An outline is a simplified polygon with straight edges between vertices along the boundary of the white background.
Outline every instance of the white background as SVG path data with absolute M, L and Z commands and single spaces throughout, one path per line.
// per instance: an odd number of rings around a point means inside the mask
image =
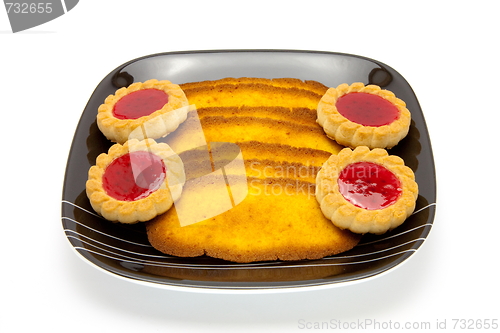
M 431 323 L 433 327 L 446 320 L 446 330 L 452 330 L 455 319 L 500 319 L 498 263 L 498 234 L 500 230 L 498 164 L 500 113 L 500 61 L 498 7 L 494 1 L 313 1 L 154 1 L 82 0 L 75 8 L 62 17 L 24 32 L 12 34 L 5 11 L 0 10 L 0 105 L 3 140 L 1 158 L 1 221 L 0 332 L 38 332 L 42 329 L 72 332 L 244 332 L 264 331 L 283 332 L 307 331 L 318 322 L 352 322 L 371 320 L 383 323 Z M 432 140 L 438 178 L 438 205 L 434 226 L 428 239 L 416 254 L 404 265 L 376 279 L 346 287 L 290 293 L 254 295 L 217 295 L 159 289 L 135 284 L 113 277 L 87 264 L 72 251 L 61 227 L 61 197 L 66 161 L 75 128 L 88 99 L 102 78 L 122 63 L 152 53 L 202 49 L 288 49 L 333 51 L 361 55 L 384 62 L 402 74 L 414 89 L 425 115 Z

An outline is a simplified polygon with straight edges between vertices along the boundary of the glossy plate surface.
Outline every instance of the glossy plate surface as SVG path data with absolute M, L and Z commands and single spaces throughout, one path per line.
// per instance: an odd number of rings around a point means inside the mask
M 195 291 L 278 291 L 318 287 L 327 287 L 362 281 L 382 274 L 406 261 L 422 244 L 431 230 L 436 208 L 436 182 L 432 150 L 423 114 L 413 90 L 403 77 L 393 69 L 377 61 L 357 56 L 326 52 L 259 50 L 228 50 L 155 54 L 130 61 L 114 70 L 99 83 L 84 110 L 76 131 L 67 163 L 62 202 L 62 224 L 69 241 L 76 251 L 86 261 L 109 273 L 132 281 L 170 288 L 189 289 Z M 143 224 L 129 225 L 116 224 L 103 220 L 93 212 L 85 192 L 85 184 L 88 170 L 100 153 L 107 151 L 111 144 L 99 131 L 95 121 L 99 105 L 119 88 L 135 82 L 154 78 L 160 80 L 166 79 L 178 84 L 196 81 L 221 79 L 226 77 L 294 78 L 319 81 L 327 86 L 334 87 L 342 83 L 362 82 L 366 84 L 375 84 L 392 91 L 405 102 L 412 115 L 412 122 L 409 135 L 388 153 L 403 157 L 406 164 L 414 170 L 420 193 L 414 214 L 402 225 L 391 232 L 381 236 L 365 235 L 358 246 L 342 254 L 317 260 L 307 260 L 292 262 L 272 262 L 237 264 L 206 257 L 194 258 L 181 258 L 164 255 L 149 245 Z

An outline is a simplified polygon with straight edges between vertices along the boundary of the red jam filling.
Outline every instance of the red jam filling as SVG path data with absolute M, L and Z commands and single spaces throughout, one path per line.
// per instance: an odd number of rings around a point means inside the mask
M 144 116 L 147 116 L 160 109 L 168 102 L 168 95 L 163 91 L 156 89 L 143 89 L 131 93 L 121 98 L 115 105 L 113 111 L 114 118 L 123 119 L 137 119 Z
M 378 164 L 370 162 L 357 162 L 347 166 L 340 174 L 338 180 L 339 190 L 346 200 L 350 202 L 354 205 L 369 210 L 375 210 L 385 208 L 395 203 L 402 193 L 401 183 L 397 177 L 389 170 Z
M 144 151 L 136 151 L 121 156 L 112 161 L 105 170 L 103 177 L 103 188 L 109 196 L 121 201 L 135 201 L 147 197 L 161 186 L 166 176 L 166 168 L 161 158 L 154 154 Z
M 376 127 L 390 124 L 391 123 L 399 118 L 399 112 L 398 108 L 388 101 L 380 96 L 368 93 L 354 92 L 341 96 L 336 103 L 336 107 L 339 113 L 351 121 L 366 126 L 371 126 Z

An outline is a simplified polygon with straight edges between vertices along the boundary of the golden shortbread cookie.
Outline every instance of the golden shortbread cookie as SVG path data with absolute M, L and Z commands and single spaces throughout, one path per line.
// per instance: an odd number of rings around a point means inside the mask
M 242 202 L 221 214 L 213 216 L 193 224 L 182 226 L 177 213 L 177 209 L 193 190 L 202 196 L 222 195 L 217 202 L 224 203 L 223 191 L 214 193 L 210 185 L 215 181 L 206 176 L 200 183 L 185 186 L 183 195 L 173 208 L 146 224 L 149 241 L 157 249 L 167 254 L 185 257 L 192 257 L 206 255 L 236 262 L 245 262 L 277 260 L 317 259 L 349 250 L 359 242 L 360 236 L 337 227 L 324 217 L 314 197 L 314 183 L 286 180 L 278 178 L 248 178 L 246 183 L 232 183 L 232 190 L 248 186 L 248 194 Z M 204 208 L 203 202 L 195 203 L 187 201 L 186 205 L 191 206 L 193 210 Z
M 188 101 L 182 89 L 177 85 L 165 80 L 160 81 L 152 79 L 144 82 L 137 82 L 116 91 L 114 95 L 108 96 L 98 110 L 97 124 L 102 133 L 111 141 L 121 143 L 133 138 L 138 139 L 143 139 L 147 138 L 158 139 L 174 131 L 186 118 L 188 110 Z
M 375 85 L 366 85 L 358 82 L 350 85 L 344 83 L 335 88 L 328 89 L 318 104 L 317 111 L 317 120 L 328 136 L 342 145 L 353 148 L 360 146 L 367 146 L 371 148 L 391 148 L 401 141 L 408 133 L 411 120 L 411 115 L 405 102 L 395 96 L 391 91 L 382 89 Z
M 108 220 L 124 223 L 135 223 L 141 221 L 147 221 L 168 210 L 176 199 L 180 197 L 185 179 L 183 163 L 179 156 L 165 143 L 157 143 L 152 139 L 140 140 L 132 139 L 123 144 L 114 144 L 107 153 L 100 154 L 96 160 L 96 164 L 89 169 L 88 178 L 86 185 L 86 193 L 94 210 Z
M 361 146 L 354 149 L 345 148 L 336 155 L 332 155 L 324 164 L 317 175 L 316 184 L 316 197 L 324 215 L 340 228 L 347 229 L 360 234 L 368 233 L 381 234 L 402 224 L 405 220 L 414 210 L 418 193 L 418 188 L 413 171 L 406 166 L 400 157 L 388 154 L 386 150 L 378 148 L 371 150 L 365 146 Z

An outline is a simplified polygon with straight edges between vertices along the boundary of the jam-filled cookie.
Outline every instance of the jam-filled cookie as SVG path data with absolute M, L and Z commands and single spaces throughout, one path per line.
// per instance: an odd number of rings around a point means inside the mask
M 319 102 L 317 110 L 317 121 L 323 128 L 326 134 L 340 144 L 349 147 L 366 146 L 370 148 L 392 148 L 408 134 L 411 120 L 411 115 L 405 102 L 395 96 L 391 91 L 382 89 L 375 85 L 365 85 L 359 82 L 349 85 L 344 83 L 335 88 L 329 88 Z
M 123 143 L 130 139 L 142 139 L 147 138 L 158 139 L 176 130 L 181 123 L 186 120 L 188 109 L 188 101 L 181 87 L 166 80 L 159 81 L 154 79 L 143 82 L 137 82 L 116 91 L 114 95 L 108 96 L 98 109 L 97 124 L 102 133 L 112 142 Z
M 413 171 L 405 165 L 400 157 L 388 154 L 386 150 L 377 148 L 371 150 L 364 145 L 353 149 L 347 148 L 342 149 L 338 155 L 332 155 L 323 165 L 316 178 L 316 196 L 324 215 L 338 227 L 362 234 L 366 233 L 381 234 L 402 224 L 413 212 L 418 194 L 418 188 Z
M 168 210 L 176 199 L 180 197 L 185 179 L 185 175 L 183 163 L 179 156 L 165 143 L 157 143 L 152 139 L 140 140 L 132 139 L 123 144 L 114 144 L 107 153 L 100 154 L 96 160 L 96 164 L 90 168 L 86 187 L 87 195 L 94 210 L 108 220 L 124 223 L 135 223 L 141 221 L 147 221 Z

